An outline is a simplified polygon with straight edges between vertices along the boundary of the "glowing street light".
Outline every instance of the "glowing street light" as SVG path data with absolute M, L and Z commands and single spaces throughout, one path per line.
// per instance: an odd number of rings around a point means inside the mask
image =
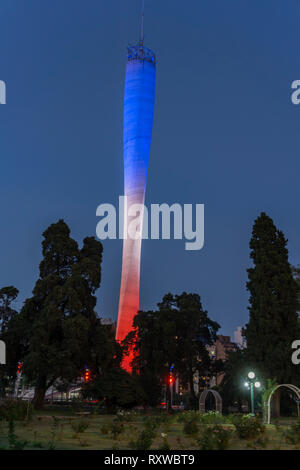
M 249 385 L 250 385 L 251 401 L 251 415 L 254 416 L 254 387 L 258 389 L 261 385 L 261 383 L 257 380 L 254 381 L 255 377 L 255 373 L 252 371 L 251 370 L 248 374 L 248 377 L 249 381 L 247 381 L 244 383 L 245 387 L 249 389 Z

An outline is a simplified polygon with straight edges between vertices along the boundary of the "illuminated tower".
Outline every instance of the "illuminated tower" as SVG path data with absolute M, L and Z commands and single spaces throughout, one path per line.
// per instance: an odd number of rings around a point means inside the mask
M 124 214 L 124 226 L 126 231 L 131 219 L 128 215 L 128 209 L 133 204 L 144 204 L 148 165 L 150 151 L 153 121 L 155 94 L 156 61 L 154 52 L 144 46 L 144 7 L 143 9 L 140 41 L 138 45 L 128 47 L 125 83 L 123 140 L 124 154 L 124 194 L 127 198 L 127 209 Z M 132 329 L 133 318 L 137 314 L 139 307 L 141 237 L 134 239 L 124 237 L 123 245 L 122 270 L 118 317 L 116 337 L 118 341 L 122 341 Z M 130 371 L 129 359 L 123 363 L 123 367 Z M 143 213 L 139 215 L 142 221 Z

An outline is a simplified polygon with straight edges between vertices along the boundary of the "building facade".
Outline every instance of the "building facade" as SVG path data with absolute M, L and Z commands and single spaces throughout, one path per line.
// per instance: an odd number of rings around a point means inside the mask
M 208 350 L 211 358 L 215 360 L 221 360 L 224 362 L 226 361 L 228 353 L 237 350 L 237 344 L 234 342 L 232 342 L 230 336 L 217 335 L 217 340 L 213 345 L 208 347 Z M 210 381 L 210 386 L 220 385 L 225 374 L 221 372 L 215 377 Z

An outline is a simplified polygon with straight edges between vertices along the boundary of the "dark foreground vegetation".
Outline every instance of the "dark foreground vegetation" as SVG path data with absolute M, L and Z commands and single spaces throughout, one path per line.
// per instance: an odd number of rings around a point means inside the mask
M 201 415 L 197 412 L 179 412 L 170 414 L 165 411 L 120 411 L 114 414 L 108 414 L 95 406 L 88 409 L 77 404 L 72 407 L 47 406 L 42 412 L 34 412 L 31 406 L 24 402 L 23 404 L 7 406 L 6 413 L 1 407 L 0 434 L 0 449 L 25 450 L 39 449 L 50 450 L 101 449 L 105 450 L 128 449 L 146 450 L 150 449 L 161 450 L 215 450 L 238 449 L 300 449 L 300 420 L 285 419 L 270 425 L 263 425 L 259 418 L 245 415 L 234 414 L 223 416 L 215 412 L 211 412 Z

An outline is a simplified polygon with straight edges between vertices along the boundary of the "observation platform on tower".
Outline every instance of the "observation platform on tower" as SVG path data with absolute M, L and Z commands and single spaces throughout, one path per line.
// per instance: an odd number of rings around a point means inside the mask
M 129 45 L 127 49 L 128 49 L 127 59 L 128 61 L 141 60 L 149 62 L 153 64 L 154 65 L 156 65 L 156 57 L 154 52 L 142 44 L 137 44 L 139 45 Z

